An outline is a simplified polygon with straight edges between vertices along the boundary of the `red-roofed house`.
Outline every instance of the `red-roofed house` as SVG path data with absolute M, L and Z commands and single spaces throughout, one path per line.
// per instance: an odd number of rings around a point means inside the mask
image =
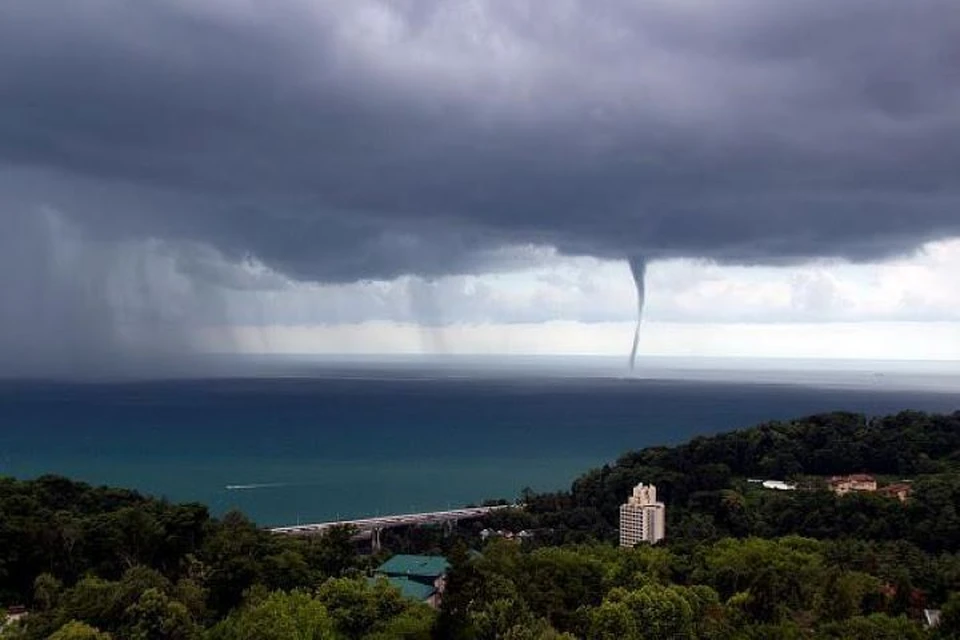
M 910 495 L 911 491 L 911 485 L 908 483 L 895 483 L 878 488 L 878 493 L 886 497 L 895 498 L 902 502 L 906 502 Z
M 873 492 L 877 491 L 877 482 L 874 476 L 867 474 L 854 474 L 846 476 L 835 476 L 829 479 L 829 483 L 831 490 L 838 495 L 844 495 L 853 491 L 860 492 Z

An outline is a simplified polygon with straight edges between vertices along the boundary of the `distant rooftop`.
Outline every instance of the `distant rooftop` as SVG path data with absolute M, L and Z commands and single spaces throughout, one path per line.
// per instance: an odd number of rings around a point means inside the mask
M 446 558 L 442 556 L 414 555 L 399 554 L 394 556 L 380 566 L 376 571 L 389 577 L 402 577 L 435 578 L 449 571 L 450 565 Z
M 433 585 L 418 581 L 405 577 L 380 577 L 371 578 L 371 582 L 380 579 L 385 579 L 392 586 L 398 589 L 401 593 L 403 597 L 419 601 L 425 601 L 436 593 L 437 589 Z
M 830 483 L 853 482 L 869 483 L 877 481 L 873 475 L 861 473 L 854 474 L 843 476 L 834 476 L 830 478 Z

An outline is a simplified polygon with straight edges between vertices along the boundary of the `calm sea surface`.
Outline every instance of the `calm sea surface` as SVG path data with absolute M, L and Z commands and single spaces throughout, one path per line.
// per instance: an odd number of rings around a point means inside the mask
M 565 488 L 577 475 L 630 449 L 684 441 L 692 436 L 822 411 L 849 410 L 878 414 L 910 409 L 949 411 L 960 409 L 957 377 L 885 374 L 868 371 L 829 373 L 797 370 L 785 376 L 747 369 L 732 371 L 687 368 L 646 371 L 633 378 L 611 375 L 600 367 L 578 375 L 546 375 L 532 366 L 515 375 L 495 371 L 460 373 L 448 368 L 419 369 L 365 364 L 314 369 L 285 377 L 77 384 L 0 380 L 0 473 L 25 478 L 53 472 L 92 482 L 131 487 L 175 500 L 200 500 L 219 513 L 238 507 L 262 524 L 284 524 L 457 506 L 491 497 L 515 498 L 523 487 L 545 490 Z

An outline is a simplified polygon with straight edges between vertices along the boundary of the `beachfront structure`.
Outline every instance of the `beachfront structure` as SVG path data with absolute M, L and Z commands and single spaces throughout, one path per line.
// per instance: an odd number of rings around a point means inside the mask
M 665 537 L 665 504 L 657 501 L 656 485 L 639 483 L 633 490 L 632 494 L 620 508 L 620 547 L 633 547 L 641 542 L 655 543 Z
M 392 585 L 398 588 L 405 597 L 424 602 L 434 607 L 438 607 L 446 584 L 446 576 L 450 566 L 446 558 L 441 556 L 397 554 L 392 557 L 377 568 L 374 579 L 384 578 Z
M 877 482 L 874 476 L 867 474 L 854 474 L 846 476 L 835 476 L 829 479 L 829 484 L 830 488 L 836 495 L 844 495 L 851 492 L 873 492 L 877 491 Z

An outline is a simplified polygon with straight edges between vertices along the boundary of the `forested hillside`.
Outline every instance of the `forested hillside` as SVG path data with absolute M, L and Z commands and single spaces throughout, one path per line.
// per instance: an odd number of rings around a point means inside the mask
M 838 413 L 815 416 L 789 422 L 768 423 L 753 428 L 695 439 L 677 447 L 653 447 L 626 454 L 614 464 L 592 470 L 575 481 L 570 492 L 525 496 L 526 513 L 512 515 L 512 526 L 553 528 L 555 542 L 583 540 L 585 536 L 614 541 L 619 506 L 639 481 L 657 485 L 660 498 L 668 504 L 670 540 L 700 542 L 726 536 L 755 536 L 772 537 L 793 534 L 830 539 L 852 535 L 871 540 L 909 541 L 928 551 L 958 551 L 960 534 L 960 412 L 949 416 L 907 412 L 870 420 L 861 415 Z M 911 498 L 905 505 L 874 494 L 855 494 L 838 498 L 828 491 L 824 479 L 830 475 L 869 472 L 882 478 L 911 480 Z M 788 493 L 761 491 L 746 481 L 750 478 L 794 480 L 809 490 Z
M 947 416 L 905 413 L 875 420 L 849 414 L 829 414 L 696 439 L 678 447 L 654 447 L 627 454 L 615 463 L 586 473 L 565 493 L 523 495 L 524 509 L 506 510 L 447 536 L 442 529 L 410 529 L 383 536 L 388 549 L 372 558 L 342 529 L 320 538 L 292 538 L 268 534 L 236 513 L 213 519 L 201 504 L 174 505 L 124 490 L 92 487 L 54 476 L 28 481 L 0 478 L 0 605 L 26 605 L 29 615 L 0 632 L 3 639 L 290 638 L 717 638 L 960 638 L 960 413 Z M 445 553 L 453 565 L 440 611 L 406 599 L 386 584 L 365 578 L 391 551 Z M 637 482 L 655 483 L 668 508 L 668 538 L 658 545 L 626 550 L 615 547 L 618 508 Z M 874 493 L 833 494 L 824 483 L 827 476 L 857 472 L 874 473 L 882 483 L 909 480 L 910 496 L 904 501 Z M 533 538 L 480 540 L 480 528 L 533 531 Z M 798 485 L 796 491 L 770 491 L 750 479 L 786 479 Z M 940 628 L 926 628 L 924 609 L 942 609 Z

